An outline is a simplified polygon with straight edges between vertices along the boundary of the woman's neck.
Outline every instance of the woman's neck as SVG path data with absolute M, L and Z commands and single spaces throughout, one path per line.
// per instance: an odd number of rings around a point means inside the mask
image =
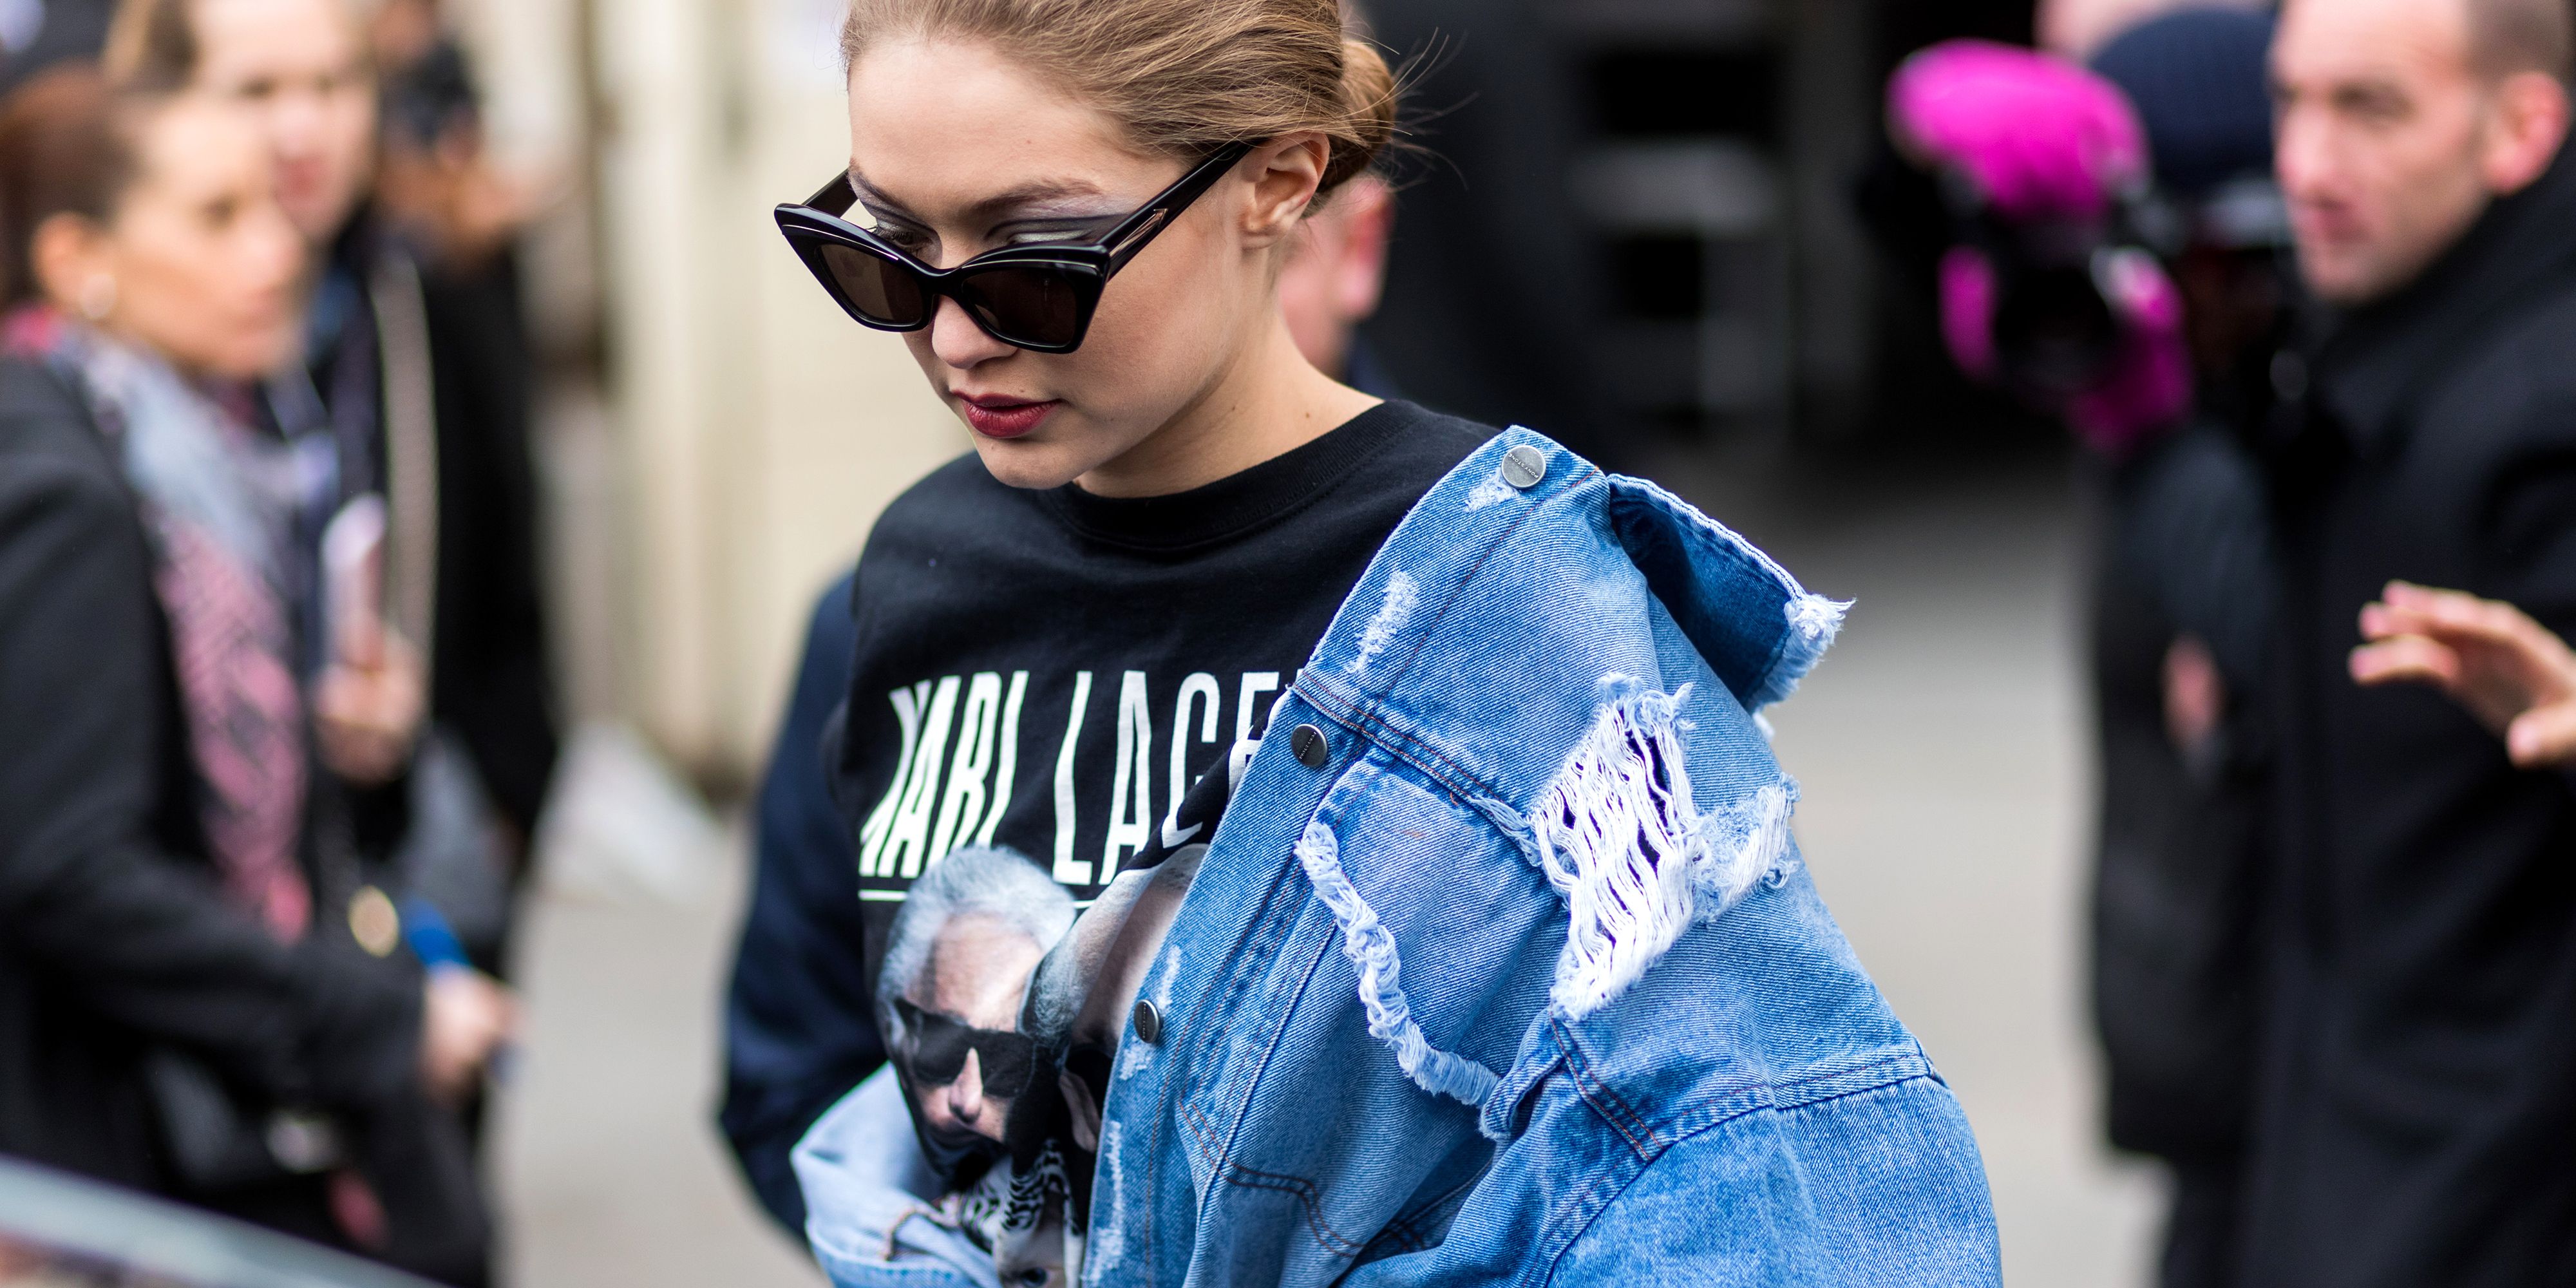
M 1380 400 L 1344 386 L 1316 369 L 1301 356 L 1283 322 L 1267 328 L 1236 364 L 1161 429 L 1133 449 L 1076 480 L 1084 490 L 1103 497 L 1149 497 L 1185 492 L 1234 475 L 1306 445 L 1380 404 Z

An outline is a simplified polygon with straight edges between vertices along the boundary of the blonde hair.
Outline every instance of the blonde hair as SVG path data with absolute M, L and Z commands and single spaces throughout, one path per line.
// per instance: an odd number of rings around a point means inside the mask
M 1395 139 L 1400 84 L 1377 47 L 1348 30 L 1342 0 L 854 0 L 841 37 L 845 67 L 855 66 L 871 44 L 888 39 L 943 37 L 982 41 L 1065 86 L 1121 123 L 1141 149 L 1185 157 L 1201 156 L 1230 143 L 1263 141 L 1298 132 L 1316 131 L 1331 140 L 1331 156 L 1320 191 L 1328 193 L 1369 170 Z

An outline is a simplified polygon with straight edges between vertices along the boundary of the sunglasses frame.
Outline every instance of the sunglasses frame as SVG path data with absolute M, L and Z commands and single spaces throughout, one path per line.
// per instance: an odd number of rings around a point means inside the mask
M 934 1025 L 961 1034 L 964 1047 L 977 1055 L 986 1095 L 1008 1100 L 1026 1093 L 1044 1064 L 1043 1053 L 1036 1040 L 1017 1032 L 981 1029 L 945 1015 L 925 1010 L 901 997 L 894 1004 L 907 1031 L 902 1035 L 900 1055 L 907 1069 L 916 1079 L 933 1076 L 921 1068 L 918 1050 L 924 1036 Z M 960 1054 L 958 1071 L 931 1085 L 944 1085 L 962 1074 L 964 1056 Z M 1007 1052 L 1008 1060 L 995 1058 Z
M 775 209 L 776 223 L 799 257 L 837 304 L 854 320 L 871 329 L 901 334 L 926 330 L 937 318 L 940 299 L 954 300 L 979 329 L 998 342 L 1032 352 L 1057 355 L 1075 353 L 1084 343 L 1106 285 L 1258 144 L 1237 142 L 1218 149 L 1192 168 L 1180 180 L 1093 242 L 1011 245 L 972 258 L 950 270 L 935 269 L 844 217 L 858 200 L 847 172 L 837 175 L 804 204 L 782 204 Z M 1074 291 L 1078 322 L 1069 342 L 1035 342 L 1003 333 L 979 314 L 971 283 L 975 277 L 1010 268 L 1038 268 L 1062 273 Z M 827 245 L 842 245 L 886 260 L 913 277 L 929 304 L 921 321 L 906 326 L 870 319 L 852 302 L 822 256 Z

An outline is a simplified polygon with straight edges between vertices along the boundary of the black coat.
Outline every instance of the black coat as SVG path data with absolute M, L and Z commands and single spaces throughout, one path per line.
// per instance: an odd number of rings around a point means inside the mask
M 2274 574 L 2258 469 L 2229 433 L 2203 424 L 2156 444 L 2104 474 L 2102 536 L 2094 575 L 2093 662 L 2101 754 L 2099 847 L 2093 910 L 2093 990 L 2105 1064 L 2109 1136 L 2115 1145 L 2190 1165 L 2228 1164 L 2242 1155 L 2249 1112 L 2254 1028 L 2253 913 L 2266 836 L 2267 750 L 2261 734 Z M 2186 636 L 2211 650 L 2230 704 L 2209 744 L 2186 751 L 2175 746 L 2166 717 L 2165 671 L 2169 651 Z
M 369 213 L 362 213 L 336 243 L 331 258 L 333 277 L 357 283 L 366 293 L 314 358 L 314 378 L 340 436 L 345 492 L 383 491 L 395 502 L 398 545 L 404 498 L 391 476 L 396 425 L 427 410 L 434 464 L 426 478 L 436 529 L 431 614 L 431 715 L 460 738 L 493 802 L 524 840 L 537 824 L 560 748 L 541 589 L 536 477 L 531 453 L 536 374 L 514 262 L 505 256 L 487 265 L 443 268 L 421 263 Z M 414 379 L 425 381 L 426 408 L 406 394 Z
M 48 371 L 13 360 L 0 363 L 0 1152 L 171 1197 L 189 1198 L 166 1154 L 143 1063 L 154 1048 L 185 1050 L 250 1095 L 377 1120 L 419 1106 L 420 971 L 403 959 L 375 960 L 354 945 L 329 883 L 315 877 L 314 933 L 289 947 L 229 900 L 203 845 L 165 623 L 155 597 L 145 532 L 122 472 L 76 396 Z M 294 1226 L 314 1211 L 314 1193 L 257 1195 L 242 1213 Z
M 422 282 L 422 300 L 436 385 L 440 467 L 440 593 L 432 697 L 435 716 L 459 731 L 496 803 L 523 836 L 533 835 L 558 756 L 559 738 L 541 587 L 536 482 L 532 457 L 535 369 L 514 266 L 508 260 L 474 271 L 428 271 Z
M 2303 411 L 2271 443 L 2272 504 L 2283 563 L 2277 706 L 2279 874 L 2263 927 L 2271 981 L 2247 1229 L 2250 1282 L 2268 1285 L 2536 1285 L 2576 1283 L 2576 785 L 2566 773 L 2516 771 L 2496 736 L 2441 693 L 2418 687 L 2365 691 L 2348 678 L 2360 610 L 2396 577 L 2520 603 L 2551 628 L 2576 636 L 2576 159 L 2564 154 L 2539 184 L 2499 204 L 2412 288 L 2343 319 L 2311 363 Z

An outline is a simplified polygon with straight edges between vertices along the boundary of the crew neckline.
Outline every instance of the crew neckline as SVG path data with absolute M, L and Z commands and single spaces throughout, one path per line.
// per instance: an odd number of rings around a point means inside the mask
M 1173 553 L 1238 539 L 1288 517 L 1324 494 L 1397 438 L 1417 409 L 1391 399 L 1357 416 L 1312 441 L 1249 469 L 1188 491 L 1156 497 L 1118 498 L 1096 496 L 1071 483 L 1041 494 L 1056 517 L 1083 537 L 1123 547 Z

